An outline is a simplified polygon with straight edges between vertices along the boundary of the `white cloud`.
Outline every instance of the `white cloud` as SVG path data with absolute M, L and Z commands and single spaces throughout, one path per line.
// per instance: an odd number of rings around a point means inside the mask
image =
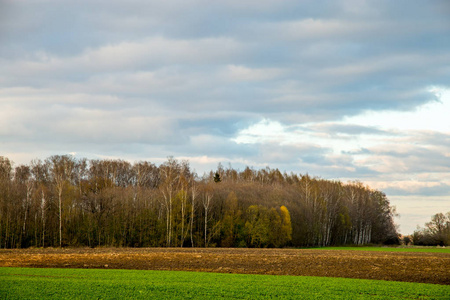
M 290 134 L 286 131 L 286 127 L 279 122 L 273 121 L 267 119 L 263 119 L 263 120 L 255 124 L 251 125 L 247 128 L 242 130 L 238 133 L 237 137 L 231 140 L 237 143 L 241 144 L 270 143 L 275 143 L 283 144 L 290 140 Z
M 433 92 L 437 93 L 440 101 L 436 102 L 429 102 L 416 108 L 415 110 L 410 112 L 388 111 L 369 111 L 360 115 L 344 118 L 343 122 L 348 123 L 375 127 L 388 130 L 402 130 L 400 131 L 410 130 L 427 131 L 425 130 L 450 133 L 450 123 L 449 119 L 450 113 L 450 90 L 440 89 L 433 89 Z

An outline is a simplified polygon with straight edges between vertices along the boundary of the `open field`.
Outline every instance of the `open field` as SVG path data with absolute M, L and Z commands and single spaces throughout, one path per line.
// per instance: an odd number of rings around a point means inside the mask
M 429 283 L 450 285 L 450 253 L 408 252 L 303 249 L 246 249 L 212 248 L 88 248 L 47 248 L 45 249 L 26 249 L 0 250 L 0 267 L 76 268 L 121 269 L 192 271 L 223 273 L 317 276 L 384 280 Z
M 290 276 L 251 275 L 245 274 L 226 274 L 195 272 L 169 271 L 120 270 L 76 269 L 7 268 L 0 268 L 0 299 L 142 299 L 209 299 L 220 298 L 259 299 L 263 298 L 296 299 L 447 299 L 450 292 L 450 286 L 418 283 L 394 282 L 339 278 Z

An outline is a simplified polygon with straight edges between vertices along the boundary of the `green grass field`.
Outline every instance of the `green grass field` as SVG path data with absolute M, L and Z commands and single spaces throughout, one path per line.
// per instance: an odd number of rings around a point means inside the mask
M 201 299 L 224 298 L 253 299 L 263 298 L 300 299 L 450 299 L 450 286 L 428 284 L 337 278 L 286 276 L 226 274 L 193 272 L 120 270 L 75 269 L 4 268 L 0 268 L 0 299 L 137 299 Z
M 358 247 L 332 247 L 314 248 L 310 248 L 310 249 L 333 250 L 346 250 L 369 251 L 375 251 L 398 252 L 421 252 L 442 253 L 450 253 L 450 247 L 446 248 L 440 247 L 421 247 L 417 246 L 399 247 L 385 247 L 379 246 L 377 247 L 362 246 Z

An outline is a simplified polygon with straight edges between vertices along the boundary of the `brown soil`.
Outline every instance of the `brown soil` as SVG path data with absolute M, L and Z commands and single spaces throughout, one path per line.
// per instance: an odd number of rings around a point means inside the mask
M 37 267 L 70 268 L 138 269 L 147 270 L 174 270 L 231 273 L 262 274 L 319 276 L 357 278 L 445 284 L 450 285 L 450 254 L 440 253 L 391 252 L 330 250 L 264 249 L 196 248 L 84 248 L 55 249 L 36 249 L 0 250 L 0 267 Z

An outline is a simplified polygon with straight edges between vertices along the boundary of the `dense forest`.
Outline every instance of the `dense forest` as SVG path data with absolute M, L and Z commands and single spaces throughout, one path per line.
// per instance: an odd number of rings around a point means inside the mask
M 191 170 L 188 161 L 178 161 L 171 157 L 159 166 L 145 161 L 132 163 L 122 160 L 97 160 L 79 159 L 66 155 L 56 155 L 43 160 L 34 160 L 28 165 L 15 166 L 7 157 L 0 157 L 0 248 L 72 246 L 185 247 L 249 247 L 318 246 L 377 243 L 398 243 L 398 236 L 393 221 L 393 210 L 385 194 L 357 182 L 344 183 L 302 175 L 282 173 L 277 169 L 268 168 L 257 170 L 247 167 L 243 171 L 223 167 L 220 163 L 216 170 L 200 177 Z

